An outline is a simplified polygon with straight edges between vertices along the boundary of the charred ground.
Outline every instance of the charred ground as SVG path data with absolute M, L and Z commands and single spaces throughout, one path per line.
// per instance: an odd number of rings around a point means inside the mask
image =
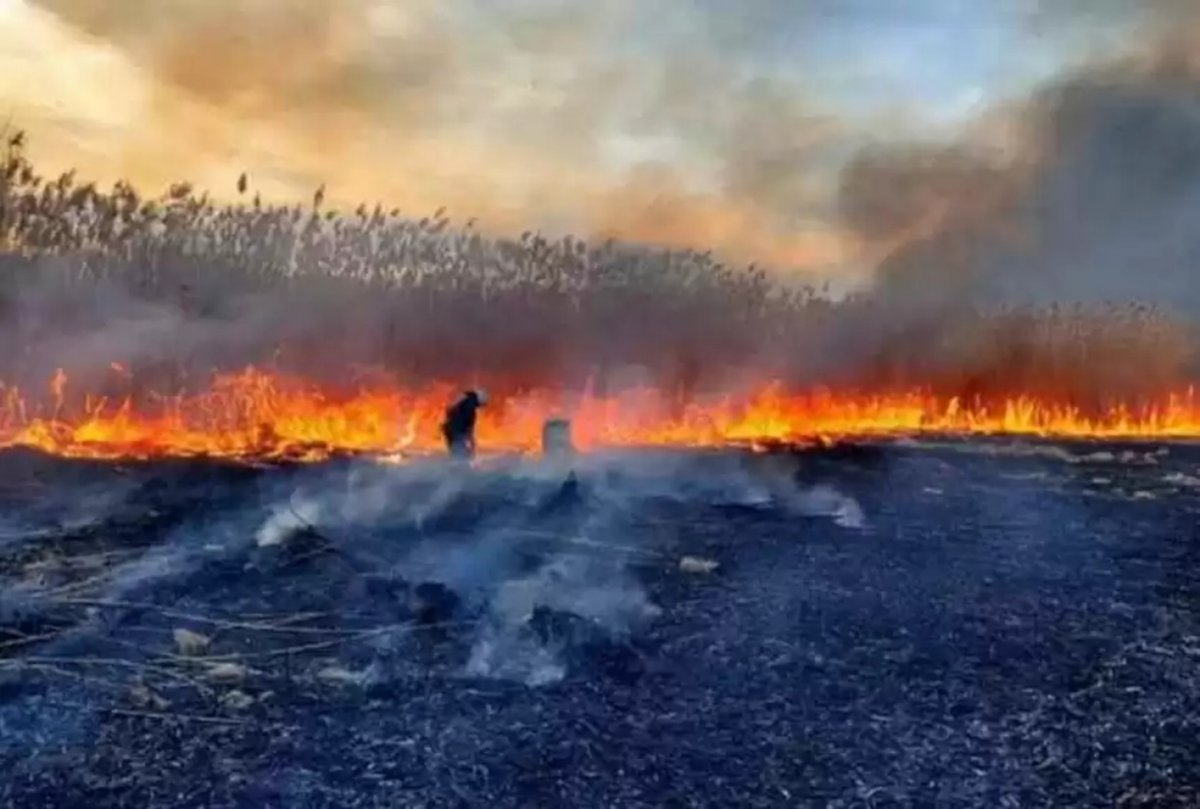
M 0 797 L 16 805 L 794 806 L 799 805 L 1194 805 L 1200 798 L 1200 627 L 1196 514 L 1200 510 L 1199 447 L 991 444 L 886 447 L 831 456 L 682 454 L 591 459 L 579 467 L 578 484 L 513 460 L 467 476 L 431 466 L 383 468 L 360 462 L 270 470 L 190 462 L 124 466 L 65 462 L 17 452 L 4 455 L 0 547 Z M 720 563 L 709 573 L 680 569 L 685 556 Z

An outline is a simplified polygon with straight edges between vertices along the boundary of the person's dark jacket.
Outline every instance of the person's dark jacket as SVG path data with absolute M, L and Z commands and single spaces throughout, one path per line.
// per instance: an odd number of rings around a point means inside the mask
M 475 446 L 474 436 L 477 410 L 482 405 L 475 391 L 468 391 L 456 402 L 448 408 L 442 426 L 443 435 L 451 454 L 470 457 L 474 454 Z

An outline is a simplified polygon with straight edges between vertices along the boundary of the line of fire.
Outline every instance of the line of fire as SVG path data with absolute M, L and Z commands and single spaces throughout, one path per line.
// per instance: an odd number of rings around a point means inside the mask
M 1074 406 L 1020 395 L 994 402 L 945 399 L 918 391 L 855 396 L 830 391 L 792 392 L 775 383 L 741 394 L 684 400 L 651 388 L 633 389 L 612 395 L 536 390 L 501 395 L 480 413 L 478 437 L 481 453 L 531 453 L 545 449 L 548 429 L 568 430 L 570 445 L 582 451 L 611 448 L 809 445 L 843 439 L 916 436 L 1009 435 L 1087 438 L 1184 438 L 1200 436 L 1200 402 L 1190 387 L 1157 402 L 1134 408 L 1119 403 L 1095 414 Z M 441 452 L 440 424 L 445 408 L 458 392 L 449 383 L 414 391 L 384 385 L 338 390 L 284 374 L 249 367 L 241 372 L 215 375 L 208 390 L 182 395 L 110 399 L 85 392 L 75 396 L 64 373 L 55 376 L 41 406 L 31 405 L 17 387 L 5 388 L 0 406 L 0 445 L 32 447 L 57 455 L 111 459 L 197 456 L 237 459 L 286 459 L 312 462 L 347 453 L 399 458 Z
M 5 270 L 0 298 L 0 447 L 26 447 L 61 456 L 111 459 L 173 457 L 314 461 L 349 454 L 402 459 L 443 452 L 445 408 L 484 377 L 493 397 L 472 425 L 480 454 L 538 452 L 549 439 L 581 451 L 635 447 L 775 447 L 864 438 L 1001 435 L 1082 438 L 1200 438 L 1194 327 L 1166 311 L 1137 306 L 1025 307 L 991 303 L 956 267 L 932 280 L 912 271 L 884 273 L 875 288 L 839 299 L 777 281 L 758 268 L 731 269 L 709 254 L 524 234 L 518 239 L 480 235 L 470 223 L 456 230 L 443 212 L 418 221 L 378 207 L 346 213 L 325 210 L 322 191 L 307 206 L 265 205 L 242 177 L 239 202 L 217 204 L 185 183 L 149 198 L 124 182 L 107 191 L 70 175 L 41 177 L 18 134 L 9 139 L 0 185 L 0 234 Z M 186 381 L 153 369 L 190 366 Z M 613 381 L 613 370 L 638 367 L 636 378 Z

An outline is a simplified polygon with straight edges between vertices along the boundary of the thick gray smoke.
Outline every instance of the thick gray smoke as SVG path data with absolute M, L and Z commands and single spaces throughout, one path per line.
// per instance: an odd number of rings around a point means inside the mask
M 845 323 L 836 341 L 850 361 L 905 370 L 934 382 L 948 375 L 985 394 L 990 383 L 1029 390 L 1057 376 L 1067 388 L 1088 376 L 1081 388 L 1123 394 L 1162 390 L 1194 377 L 1200 368 L 1195 330 L 1200 322 L 1200 232 L 1190 225 L 1200 211 L 1200 65 L 1187 48 L 1172 40 L 1137 56 L 1098 64 L 1058 79 L 993 121 L 974 138 L 947 146 L 878 147 L 859 154 L 844 172 L 841 201 L 844 219 L 881 258 L 867 308 L 877 316 Z M 980 311 L 1011 313 L 981 326 Z
M 947 147 L 880 148 L 860 155 L 843 175 L 842 208 L 846 219 L 866 241 L 888 250 L 879 266 L 878 294 L 891 300 L 932 305 L 956 303 L 1147 303 L 1191 319 L 1200 318 L 1200 283 L 1196 271 L 1200 250 L 1200 232 L 1190 225 L 1200 209 L 1200 64 L 1176 43 L 1163 45 L 1154 55 L 1084 69 L 1043 88 L 1002 123 L 1017 134 L 1007 150 L 989 149 L 983 138 Z

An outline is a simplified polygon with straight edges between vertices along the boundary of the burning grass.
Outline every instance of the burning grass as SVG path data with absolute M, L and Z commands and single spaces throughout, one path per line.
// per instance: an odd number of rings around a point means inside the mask
M 670 398 L 655 389 L 633 389 L 608 397 L 586 389 L 581 393 L 520 392 L 502 396 L 481 416 L 480 441 L 490 451 L 526 452 L 537 449 L 545 420 L 568 412 L 573 419 L 575 443 L 582 449 L 637 446 L 709 446 L 823 442 L 832 438 L 939 433 L 1161 438 L 1200 436 L 1200 407 L 1193 389 L 1167 398 L 1164 405 L 1134 410 L 1118 405 L 1094 417 L 1077 408 L 1017 396 L 990 406 L 984 401 L 942 400 L 931 394 L 841 395 L 827 391 L 791 394 L 778 386 L 767 386 L 740 397 Z M 183 456 L 317 460 L 344 453 L 422 455 L 441 450 L 439 426 L 443 405 L 455 392 L 446 384 L 413 391 L 383 384 L 343 392 L 323 389 L 310 381 L 250 368 L 235 374 L 217 376 L 209 390 L 193 395 L 151 398 L 139 407 L 132 398 L 115 401 L 85 397 L 81 406 L 66 405 L 67 380 L 55 376 L 51 411 L 40 414 L 14 389 L 9 390 L 0 411 L 0 445 L 33 447 L 58 455 L 100 458 Z
M 969 300 L 917 306 L 869 292 L 838 300 L 773 280 L 759 268 L 727 268 L 709 254 L 524 234 L 518 239 L 485 237 L 470 223 L 455 229 L 443 212 L 418 221 L 375 206 L 344 214 L 324 210 L 320 192 L 309 206 L 266 206 L 239 184 L 251 201 L 224 206 L 182 183 L 151 199 L 124 183 L 105 191 L 66 175 L 54 180 L 41 177 L 13 139 L 0 176 L 0 339 L 9 349 L 1 359 L 0 444 L 32 446 L 57 454 L 94 457 L 205 456 L 318 459 L 337 453 L 424 453 L 438 448 L 437 422 L 446 403 L 463 385 L 484 383 L 496 396 L 481 425 L 481 444 L 499 452 L 536 447 L 545 417 L 570 416 L 579 446 L 743 444 L 921 432 L 1117 437 L 1200 436 L 1193 382 L 1199 378 L 1194 325 L 1132 303 L 1095 307 L 985 307 Z

